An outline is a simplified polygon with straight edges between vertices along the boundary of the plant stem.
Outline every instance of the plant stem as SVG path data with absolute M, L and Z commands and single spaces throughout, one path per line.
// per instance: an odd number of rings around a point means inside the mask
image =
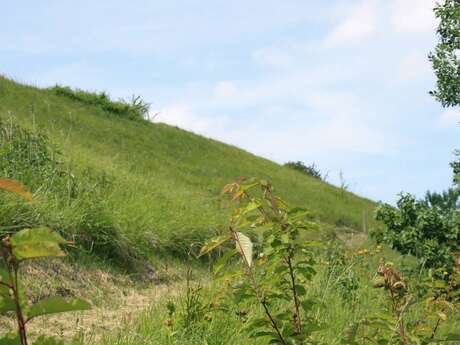
M 294 308 L 294 312 L 293 319 L 295 329 L 298 334 L 301 332 L 301 328 L 300 307 L 300 303 L 298 298 L 295 279 L 294 270 L 293 270 L 291 253 L 289 253 L 286 259 L 289 269 L 289 273 L 291 280 L 291 287 L 293 295 Z
M 28 345 L 26 329 L 26 322 L 22 310 L 20 303 L 19 291 L 18 282 L 18 268 L 13 266 L 14 274 L 11 268 L 8 264 L 8 270 L 11 287 L 13 292 L 16 311 L 17 320 L 20 339 L 21 345 Z
M 240 254 L 245 262 L 247 268 L 248 276 L 250 277 L 254 292 L 256 293 L 256 297 L 259 303 L 263 306 L 265 313 L 269 319 L 272 327 L 276 332 L 279 338 L 283 345 L 288 345 L 281 333 L 276 323 L 269 310 L 265 299 L 262 295 L 259 288 L 252 269 L 246 256 L 244 253 L 242 245 L 236 232 L 231 226 L 230 228 L 231 233 L 234 240 L 237 244 L 240 249 Z
M 401 340 L 403 345 L 408 345 L 408 341 L 405 333 L 405 329 L 403 317 L 402 313 L 400 310 L 400 308 L 393 291 L 393 288 L 390 284 L 389 288 L 392 301 L 393 309 L 398 319 L 399 332 Z
M 438 318 L 435 326 L 432 331 L 432 333 L 430 339 L 434 339 L 435 336 L 441 322 L 441 318 Z

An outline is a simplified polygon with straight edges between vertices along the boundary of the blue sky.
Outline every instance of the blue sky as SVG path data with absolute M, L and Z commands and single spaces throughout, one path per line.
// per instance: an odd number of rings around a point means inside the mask
M 452 183 L 449 163 L 453 158 L 453 150 L 460 147 L 458 140 L 460 113 L 457 109 L 444 109 L 427 94 L 436 83 L 426 56 L 436 42 L 432 0 L 354 0 L 330 1 L 288 0 L 278 1 L 247 0 L 121 1 L 113 0 L 87 1 L 18 1 L 4 3 L 0 15 L 0 73 L 22 82 L 43 86 L 58 83 L 91 90 L 106 90 L 115 98 L 138 94 L 152 104 L 152 113 L 159 113 L 155 120 L 175 125 L 232 144 L 281 163 L 292 160 L 314 162 L 324 171 L 329 171 L 330 182 L 338 183 L 340 170 L 353 191 L 373 199 L 394 203 L 397 192 L 406 191 L 421 196 L 427 190 L 443 190 Z

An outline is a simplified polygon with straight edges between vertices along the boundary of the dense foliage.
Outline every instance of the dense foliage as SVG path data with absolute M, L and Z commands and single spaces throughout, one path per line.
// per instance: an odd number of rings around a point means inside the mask
M 445 0 L 437 5 L 434 10 L 436 16 L 440 21 L 437 31 L 439 38 L 439 42 L 436 47 L 434 52 L 430 53 L 429 58 L 432 63 L 433 68 L 437 78 L 437 89 L 430 93 L 444 106 L 451 106 L 460 105 L 460 57 L 458 54 L 460 47 L 460 2 L 457 0 Z
M 315 162 L 310 165 L 305 165 L 302 161 L 298 161 L 296 162 L 288 162 L 283 165 L 290 168 L 291 168 L 300 172 L 304 174 L 321 180 L 325 180 L 326 176 L 316 167 Z
M 147 119 L 149 114 L 150 105 L 144 101 L 138 96 L 134 96 L 128 101 L 121 100 L 117 101 L 111 100 L 108 94 L 104 92 L 96 93 L 98 92 L 90 92 L 79 89 L 72 89 L 69 87 L 65 87 L 57 85 L 49 89 L 49 90 L 57 95 L 64 96 L 83 103 L 96 106 L 107 112 L 134 120 Z
M 428 193 L 425 200 L 418 200 L 410 194 L 402 194 L 396 208 L 386 204 L 381 205 L 377 211 L 377 219 L 383 222 L 386 227 L 375 231 L 374 236 L 380 242 L 386 243 L 403 254 L 412 254 L 421 260 L 421 264 L 431 267 L 445 267 L 451 269 L 454 262 L 455 254 L 460 248 L 460 213 L 456 206 L 458 194 L 451 189 L 450 193 L 438 194 Z
M 450 163 L 450 165 L 453 170 L 453 181 L 459 190 L 460 188 L 460 150 L 456 150 L 455 153 L 457 159 Z

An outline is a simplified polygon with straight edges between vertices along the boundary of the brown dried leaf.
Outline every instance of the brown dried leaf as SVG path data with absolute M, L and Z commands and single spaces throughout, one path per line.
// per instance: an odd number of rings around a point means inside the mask
M 2 189 L 16 194 L 22 197 L 27 200 L 32 200 L 32 194 L 28 191 L 25 188 L 22 184 L 14 180 L 2 178 L 0 178 L 0 189 Z

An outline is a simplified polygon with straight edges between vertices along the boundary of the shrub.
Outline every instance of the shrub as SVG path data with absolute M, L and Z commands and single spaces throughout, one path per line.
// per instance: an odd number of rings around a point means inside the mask
M 296 162 L 288 162 L 283 165 L 285 166 L 298 171 L 306 175 L 316 178 L 320 180 L 326 180 L 326 173 L 324 176 L 322 173 L 316 166 L 314 162 L 310 166 L 305 165 L 302 161 L 298 161 Z
M 376 275 L 372 281 L 375 288 L 383 289 L 387 297 L 384 306 L 384 310 L 378 313 L 370 313 L 360 320 L 352 324 L 341 344 L 355 345 L 368 344 L 399 344 L 403 345 L 416 344 L 424 345 L 433 344 L 458 344 L 460 337 L 459 332 L 451 333 L 442 332 L 443 327 L 447 320 L 455 317 L 458 310 L 458 303 L 459 267 L 454 267 L 454 271 L 448 277 L 444 276 L 441 280 L 430 275 L 424 278 L 412 287 L 411 282 L 399 271 L 394 268 L 392 263 L 386 263 L 381 259 Z M 417 320 L 412 320 L 410 314 L 415 312 L 416 308 Z
M 57 85 L 48 89 L 57 95 L 64 96 L 76 101 L 78 101 L 90 105 L 96 106 L 105 111 L 123 117 L 134 120 L 146 119 L 148 116 L 150 105 L 144 101 L 140 96 L 134 96 L 128 101 L 123 100 L 115 101 L 111 100 L 108 94 L 104 92 L 96 93 L 98 92 L 90 92 L 79 89 L 73 89 L 63 86 Z
M 374 231 L 373 236 L 380 242 L 387 243 L 402 254 L 412 254 L 421 260 L 421 264 L 431 267 L 442 267 L 451 268 L 454 261 L 454 255 L 460 248 L 460 213 L 455 206 L 457 202 L 449 201 L 449 194 L 445 193 L 446 199 L 439 195 L 428 194 L 426 200 L 417 200 L 411 194 L 401 194 L 396 208 L 384 203 L 377 208 L 376 219 L 385 223 L 385 228 Z

